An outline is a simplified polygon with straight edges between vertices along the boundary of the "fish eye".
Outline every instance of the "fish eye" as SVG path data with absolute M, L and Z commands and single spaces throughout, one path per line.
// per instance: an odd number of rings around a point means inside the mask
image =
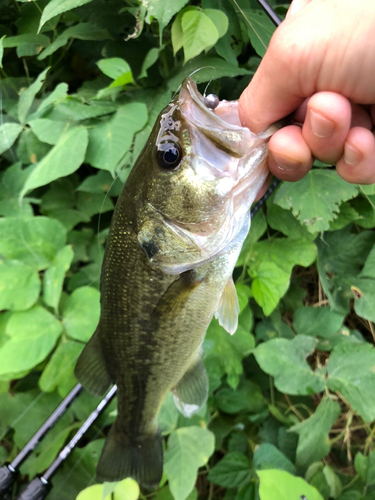
M 182 152 L 180 146 L 175 143 L 170 143 L 163 145 L 163 149 L 158 151 L 157 156 L 158 162 L 160 167 L 170 170 L 175 169 L 180 164 L 182 156 Z

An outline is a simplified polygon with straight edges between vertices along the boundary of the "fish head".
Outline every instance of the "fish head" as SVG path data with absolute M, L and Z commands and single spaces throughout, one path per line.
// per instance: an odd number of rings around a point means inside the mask
M 142 207 L 139 212 L 138 240 L 153 266 L 167 273 L 175 274 L 198 266 L 226 249 L 248 221 L 249 208 L 268 174 L 266 162 L 268 140 L 273 130 L 256 135 L 241 125 L 238 116 L 238 102 L 221 101 L 214 109 L 210 108 L 192 80 L 188 78 L 183 81 L 180 92 L 160 114 L 141 157 L 134 168 L 142 185 Z

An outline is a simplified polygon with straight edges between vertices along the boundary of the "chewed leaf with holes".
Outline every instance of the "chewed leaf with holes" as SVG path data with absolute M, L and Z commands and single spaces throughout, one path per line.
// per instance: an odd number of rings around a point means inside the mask
M 358 192 L 358 187 L 341 179 L 335 171 L 318 169 L 310 171 L 306 176 L 297 183 L 290 183 L 286 182 L 280 187 L 275 196 L 274 202 L 285 209 L 291 209 L 296 218 L 302 223 L 306 225 L 309 231 L 313 233 L 319 231 L 327 230 L 329 227 L 329 222 L 334 219 L 341 203 L 350 199 L 356 196 Z

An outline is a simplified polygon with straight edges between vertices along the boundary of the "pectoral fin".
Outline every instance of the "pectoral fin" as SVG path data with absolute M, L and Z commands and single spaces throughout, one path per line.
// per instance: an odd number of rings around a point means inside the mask
M 202 359 L 199 357 L 197 361 L 189 368 L 178 384 L 173 390 L 174 400 L 177 407 L 182 414 L 186 417 L 190 417 L 199 411 L 206 402 L 208 394 L 208 380 L 205 368 Z
M 99 333 L 97 329 L 85 347 L 78 359 L 74 372 L 77 379 L 89 393 L 95 396 L 102 396 L 108 389 L 112 382 L 106 368 L 101 346 L 100 341 Z
M 231 276 L 227 283 L 221 296 L 218 309 L 215 313 L 215 318 L 217 318 L 221 326 L 232 335 L 237 330 L 238 324 L 238 320 L 239 308 L 238 299 L 236 291 L 232 277 Z

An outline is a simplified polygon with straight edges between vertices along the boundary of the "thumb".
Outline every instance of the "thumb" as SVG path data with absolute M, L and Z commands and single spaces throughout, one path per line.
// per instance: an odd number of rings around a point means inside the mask
M 249 85 L 242 94 L 239 100 L 239 116 L 242 124 L 255 133 L 259 133 L 276 121 L 286 116 L 292 112 L 308 97 L 313 93 L 313 89 L 302 80 L 301 75 L 304 69 L 303 65 L 304 61 L 303 52 L 300 42 L 304 37 L 302 31 L 305 23 L 302 19 L 305 8 L 312 0 L 293 0 L 285 20 L 275 32 L 272 38 L 268 49 L 259 67 Z M 300 86 L 303 81 L 303 88 Z

